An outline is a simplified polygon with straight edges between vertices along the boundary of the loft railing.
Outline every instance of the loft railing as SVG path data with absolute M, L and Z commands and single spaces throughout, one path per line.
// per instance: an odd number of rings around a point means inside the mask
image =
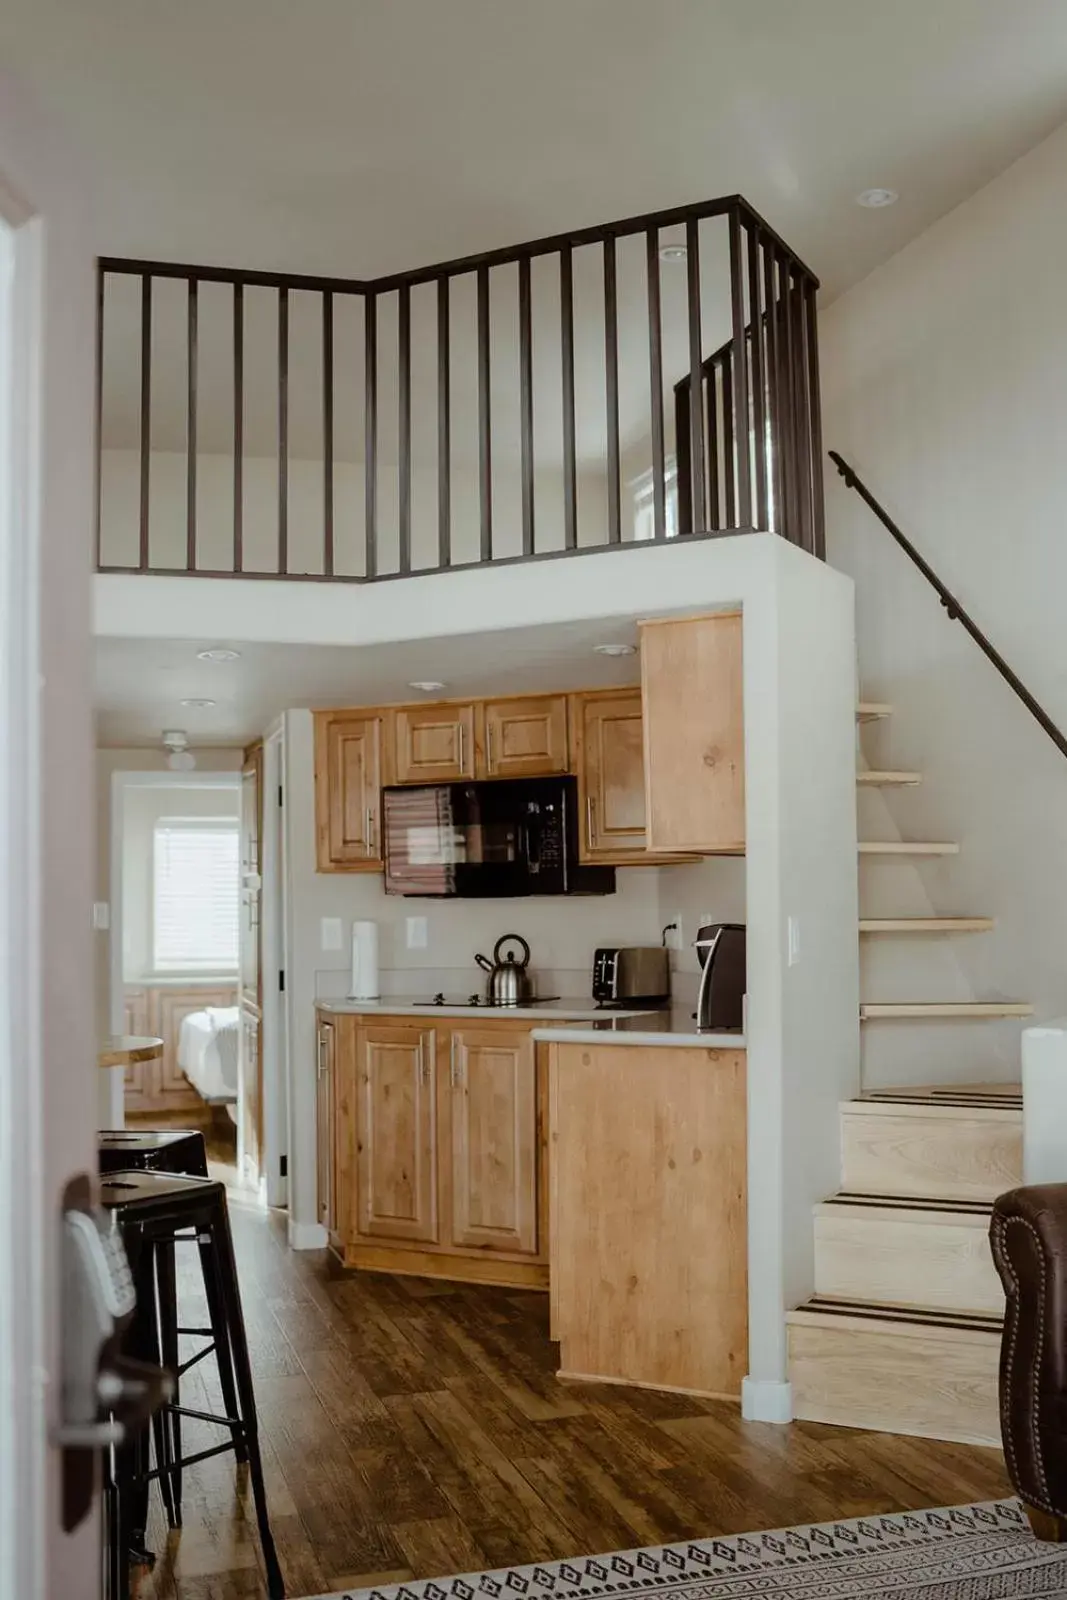
M 584 229 L 408 272 L 362 281 L 104 258 L 99 263 L 97 343 L 97 563 L 100 571 L 361 581 L 618 546 L 644 537 L 633 516 L 635 485 L 651 497 L 651 538 L 769 529 L 821 557 L 823 544 L 814 276 L 743 198 L 735 196 Z
M 1067 736 L 1060 729 L 953 594 L 892 518 L 851 466 L 837 451 L 831 450 L 828 454 L 847 487 L 855 491 L 885 528 L 935 591 L 950 620 L 958 621 L 1063 755 L 1067 756 Z

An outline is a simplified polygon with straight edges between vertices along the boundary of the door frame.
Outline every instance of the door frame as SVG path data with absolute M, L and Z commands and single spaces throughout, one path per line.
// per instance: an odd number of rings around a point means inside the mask
M 282 989 L 278 973 L 290 973 L 290 953 L 288 859 L 284 822 L 285 748 L 284 721 L 279 719 L 264 733 L 261 805 L 260 977 L 262 1006 L 260 1047 L 263 1105 L 263 1146 L 261 1156 L 261 1190 L 269 1207 L 288 1206 L 288 1176 L 281 1170 L 288 1165 L 289 1135 L 289 1037 L 291 981 Z

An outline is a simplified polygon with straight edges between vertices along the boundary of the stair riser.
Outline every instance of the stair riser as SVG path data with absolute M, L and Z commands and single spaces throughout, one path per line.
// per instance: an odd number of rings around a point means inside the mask
M 874 1115 L 851 1106 L 844 1109 L 841 1116 L 842 1189 L 849 1192 L 907 1197 L 989 1201 L 1022 1183 L 1022 1118 L 993 1113 L 987 1118 L 952 1115 Z
M 935 1310 L 1003 1314 L 1004 1295 L 989 1252 L 987 1219 L 910 1220 L 906 1214 L 895 1217 L 866 1215 L 863 1208 L 830 1207 L 815 1218 L 815 1292 L 822 1297 L 924 1307 Z
M 998 1335 L 946 1337 L 941 1330 L 911 1338 L 876 1326 L 869 1329 L 795 1326 L 789 1327 L 789 1372 L 796 1418 L 872 1430 L 985 1445 L 1000 1444 L 997 1390 L 1000 1340 Z

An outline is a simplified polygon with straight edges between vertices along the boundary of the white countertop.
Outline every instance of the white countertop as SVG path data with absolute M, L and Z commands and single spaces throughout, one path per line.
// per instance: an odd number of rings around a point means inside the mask
M 533 1006 L 497 1007 L 456 1004 L 413 1004 L 410 997 L 384 998 L 377 1001 L 341 1000 L 316 1002 L 319 1010 L 328 1014 L 350 1014 L 374 1016 L 493 1018 L 540 1022 L 531 1032 L 534 1041 L 628 1045 L 678 1046 L 708 1049 L 745 1049 L 745 1038 L 741 1032 L 696 1032 L 692 1004 L 655 1009 L 608 1009 L 579 998 L 564 998 Z

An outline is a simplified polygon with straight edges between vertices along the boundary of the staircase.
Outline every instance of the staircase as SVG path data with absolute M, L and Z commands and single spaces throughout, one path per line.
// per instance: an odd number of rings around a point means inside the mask
M 992 1200 L 1022 1181 L 1022 1086 L 982 1083 L 871 1090 L 840 1108 L 841 1191 L 815 1208 L 815 1294 L 787 1317 L 790 1378 L 796 1417 L 834 1424 L 979 1444 L 999 1444 L 997 1387 L 1003 1296 L 987 1243 Z M 866 1028 L 893 1022 L 903 1050 L 909 1050 L 909 1024 L 1026 1017 L 1032 1008 L 1023 1002 L 943 1000 L 920 995 L 931 939 L 979 936 L 994 926 L 983 916 L 862 916 L 860 938 L 902 938 L 916 954 L 916 1000 L 863 1000 L 860 1017 Z M 959 846 L 951 842 L 861 841 L 859 854 L 891 862 L 957 855 Z M 921 773 L 866 768 L 857 774 L 860 792 L 921 783 Z M 883 721 L 893 708 L 866 702 L 858 708 L 859 725 Z

